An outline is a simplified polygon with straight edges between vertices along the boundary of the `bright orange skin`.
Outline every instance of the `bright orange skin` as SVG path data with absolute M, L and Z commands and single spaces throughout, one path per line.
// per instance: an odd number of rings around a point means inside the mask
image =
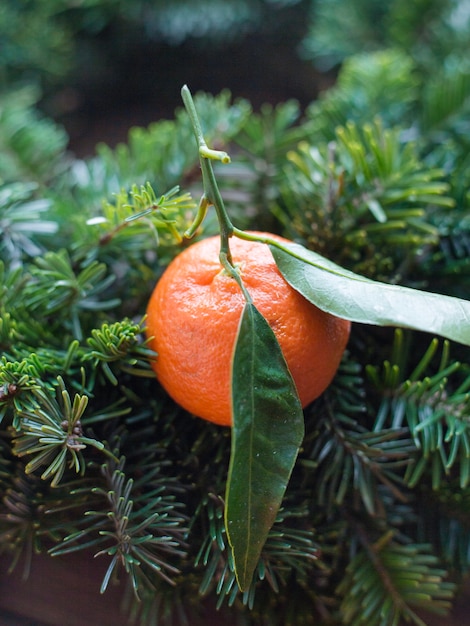
M 185 250 L 172 261 L 157 284 L 149 302 L 147 312 L 147 335 L 152 338 L 149 345 L 158 355 L 154 363 L 154 369 L 161 384 L 176 402 L 195 415 L 221 425 L 231 425 L 231 362 L 240 319 L 245 300 L 239 286 L 223 269 L 219 261 L 220 238 L 216 236 L 197 242 Z M 301 402 L 304 407 L 321 394 L 330 383 L 337 369 L 349 337 L 351 323 L 335 317 L 318 309 L 290 286 L 281 275 L 267 245 L 232 237 L 229 242 L 234 263 L 240 268 L 243 282 L 250 294 L 254 304 L 268 322 L 276 336 L 296 385 Z M 286 242 L 280 237 L 269 236 Z

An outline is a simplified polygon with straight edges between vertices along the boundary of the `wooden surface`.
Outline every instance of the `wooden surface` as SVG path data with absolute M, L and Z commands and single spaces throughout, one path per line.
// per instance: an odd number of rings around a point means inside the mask
M 26 618 L 31 621 L 18 621 L 17 625 L 40 626 L 120 626 L 124 623 L 119 607 L 122 590 L 117 588 L 111 588 L 106 595 L 99 595 L 99 582 L 104 571 L 98 559 L 94 559 L 89 555 L 73 559 L 42 557 L 38 557 L 34 559 L 30 576 L 25 582 L 22 578 L 20 570 L 10 575 L 3 570 L 0 577 L 0 610 L 4 610 L 12 626 L 16 625 L 13 616 Z M 5 618 L 0 621 L 0 625 L 9 624 Z
M 26 581 L 22 579 L 20 568 L 9 575 L 6 570 L 8 565 L 3 558 L 0 562 L 0 626 L 128 626 L 128 622 L 121 609 L 124 590 L 124 586 L 110 586 L 104 594 L 100 594 L 99 589 L 108 563 L 105 559 L 95 558 L 89 553 L 81 552 L 71 557 L 58 557 L 38 556 L 34 558 L 30 575 Z M 200 616 L 190 616 L 190 626 L 231 626 L 224 615 L 201 602 Z M 175 622 L 174 626 L 180 626 Z
M 106 565 L 105 560 L 95 559 L 89 553 L 79 553 L 73 558 L 67 558 L 40 556 L 34 559 L 31 574 L 27 582 L 22 579 L 19 571 L 10 575 L 5 571 L 6 565 L 3 558 L 0 567 L 0 626 L 128 626 L 120 608 L 123 591 L 122 587 L 111 587 L 103 596 L 98 592 Z M 461 593 L 451 616 L 445 617 L 422 615 L 427 626 L 470 626 L 470 586 Z M 203 619 L 190 618 L 190 626 L 231 626 L 231 620 L 228 616 L 209 609 L 204 609 Z M 234 618 L 233 626 L 237 623 Z

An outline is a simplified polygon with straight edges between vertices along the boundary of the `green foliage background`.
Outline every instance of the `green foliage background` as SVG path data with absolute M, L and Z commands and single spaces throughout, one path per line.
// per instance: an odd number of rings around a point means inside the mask
M 5 559 L 26 571 L 35 552 L 62 554 L 90 548 L 110 563 L 102 590 L 117 576 L 127 581 L 130 590 L 123 610 L 136 625 L 177 623 L 181 604 L 189 615 L 205 596 L 245 624 L 326 624 L 386 626 L 403 622 L 421 624 L 420 609 L 445 613 L 469 569 L 470 377 L 468 349 L 421 333 L 354 325 L 349 347 L 333 385 L 305 413 L 307 435 L 282 507 L 263 551 L 252 586 L 242 594 L 237 587 L 223 523 L 223 497 L 230 450 L 230 432 L 188 416 L 167 397 L 154 378 L 143 333 L 146 302 L 160 273 L 182 247 L 179 236 L 191 222 L 201 190 L 197 152 L 187 114 L 178 109 L 173 118 L 130 130 L 127 141 L 113 148 L 101 144 L 91 158 L 77 159 L 67 151 L 68 134 L 36 107 L 42 91 L 64 80 L 73 64 L 73 46 L 93 41 L 90 31 L 118 23 L 137 28 L 158 18 L 158 3 L 142 18 L 151 3 L 85 2 L 74 10 L 58 2 L 2 3 L 4 90 L 0 100 L 0 444 L 0 545 Z M 311 17 L 311 27 L 298 51 L 320 67 L 338 67 L 336 84 L 303 110 L 294 100 L 253 111 L 250 102 L 223 94 L 198 93 L 196 101 L 207 142 L 230 151 L 233 163 L 215 168 L 224 199 L 236 226 L 280 232 L 352 270 L 372 278 L 470 299 L 469 145 L 470 70 L 467 59 L 468 25 L 464 2 L 423 0 L 412 5 L 398 0 L 378 4 L 367 0 L 298 3 Z M 230 7 L 250 7 L 252 24 L 260 24 L 282 2 L 217 3 L 227 26 Z M 43 40 L 13 27 L 18 20 L 37 34 L 40 24 L 48 24 Z M 214 233 L 216 224 L 209 219 L 199 237 Z M 174 16 L 189 3 L 175 2 Z M 72 23 L 81 35 L 69 36 Z

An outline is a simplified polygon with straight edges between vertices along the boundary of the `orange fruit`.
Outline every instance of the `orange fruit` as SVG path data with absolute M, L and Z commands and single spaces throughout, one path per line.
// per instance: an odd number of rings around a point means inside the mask
M 231 362 L 239 323 L 245 300 L 238 284 L 222 267 L 219 260 L 220 238 L 216 236 L 199 241 L 187 248 L 171 262 L 156 285 L 147 307 L 147 334 L 150 339 L 150 346 L 157 354 L 153 367 L 162 386 L 175 401 L 188 411 L 204 419 L 223 425 L 231 425 Z M 303 408 L 326 389 L 334 376 L 349 337 L 350 323 L 322 311 L 308 301 L 285 281 L 278 269 L 267 245 L 231 237 L 230 246 L 233 261 L 239 268 L 243 282 L 251 296 L 254 304 L 270 325 L 276 336 L 296 386 Z M 268 235 L 281 241 L 287 241 L 280 237 Z

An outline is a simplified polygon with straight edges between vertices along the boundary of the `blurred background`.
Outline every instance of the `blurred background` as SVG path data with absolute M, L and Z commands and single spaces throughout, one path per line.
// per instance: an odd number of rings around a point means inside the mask
M 305 106 L 334 81 L 337 71 L 344 59 L 356 53 L 392 47 L 404 49 L 413 57 L 423 76 L 431 75 L 436 64 L 469 63 L 470 0 L 243 0 L 107 0 L 2 0 L 0 7 L 0 88 L 3 94 L 19 90 L 23 102 L 35 103 L 44 114 L 63 124 L 70 138 L 71 147 L 79 157 L 89 154 L 98 140 L 112 144 L 125 139 L 129 127 L 172 116 L 174 109 L 180 105 L 180 87 L 187 82 L 193 92 L 201 90 L 216 94 L 227 87 L 233 96 L 247 98 L 255 108 L 265 102 L 275 103 L 293 98 Z

